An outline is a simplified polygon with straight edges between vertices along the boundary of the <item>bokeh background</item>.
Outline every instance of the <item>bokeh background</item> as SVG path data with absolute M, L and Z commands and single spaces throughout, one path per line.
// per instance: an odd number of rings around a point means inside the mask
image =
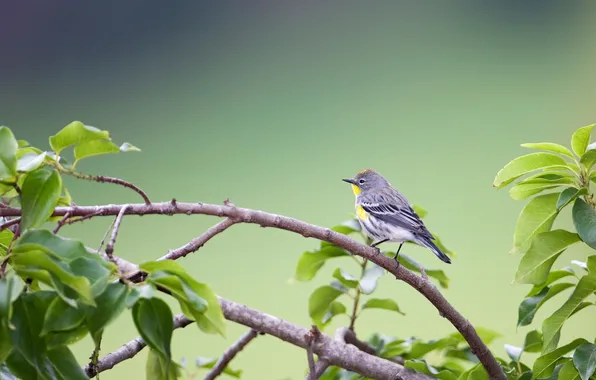
M 0 122 L 38 147 L 49 149 L 46 138 L 74 119 L 111 132 L 115 143 L 132 142 L 143 152 L 99 157 L 80 162 L 79 171 L 121 177 L 139 185 L 155 200 L 221 202 L 228 197 L 237 205 L 291 216 L 326 227 L 337 224 L 353 215 L 353 197 L 348 186 L 339 180 L 369 166 L 381 172 L 412 201 L 428 209 L 427 226 L 459 255 L 449 267 L 423 249 L 407 248 L 407 252 L 429 267 L 444 268 L 453 281 L 444 294 L 474 325 L 490 328 L 504 334 L 491 345 L 497 355 L 504 355 L 503 343 L 522 344 L 527 328 L 516 329 L 517 307 L 528 287 L 511 284 L 520 257 L 509 255 L 515 221 L 523 205 L 491 187 L 494 174 L 514 156 L 524 153 L 519 143 L 549 141 L 567 144 L 574 129 L 595 122 L 596 3 L 589 2 L 460 1 L 456 2 L 290 2 L 286 1 L 208 2 L 106 1 L 99 3 L 64 1 L 56 2 L 2 2 L 0 16 Z M 351 260 L 329 262 L 311 283 L 289 283 L 300 253 L 317 247 L 317 242 L 277 230 L 239 224 L 181 262 L 198 280 L 208 283 L 222 296 L 308 327 L 307 299 L 312 289 L 329 281 L 331 270 L 340 265 L 357 274 Z M 356 330 L 363 339 L 376 330 L 392 336 L 441 337 L 455 330 L 429 303 L 408 286 L 385 275 L 376 296 L 395 298 L 407 315 L 403 317 L 382 311 L 367 312 L 357 323 Z M 125 218 L 115 253 L 136 262 L 153 259 L 199 235 L 217 219 L 203 216 Z M 268 336 L 258 338 L 234 360 L 232 367 L 244 369 L 244 379 L 300 379 L 306 367 L 305 352 Z M 194 325 L 174 333 L 174 357 L 215 357 L 247 329 L 229 323 L 227 338 L 202 334 Z M 69 180 L 68 185 L 78 205 L 140 201 L 134 193 L 115 186 Z M 103 355 L 138 335 L 127 312 L 106 331 Z M 64 233 L 96 246 L 112 220 L 95 220 L 62 229 Z M 594 308 L 589 308 L 565 325 L 562 340 L 596 331 Z M 142 377 L 145 353 L 101 375 L 103 380 Z M 82 365 L 92 350 L 88 340 L 74 346 Z M 555 266 L 566 266 L 571 256 L 581 257 L 588 252 L 578 247 L 560 258 Z M 565 296 L 539 312 L 538 319 L 545 317 Z M 564 213 L 560 224 L 570 226 L 569 215 Z M 339 317 L 328 332 L 347 321 Z

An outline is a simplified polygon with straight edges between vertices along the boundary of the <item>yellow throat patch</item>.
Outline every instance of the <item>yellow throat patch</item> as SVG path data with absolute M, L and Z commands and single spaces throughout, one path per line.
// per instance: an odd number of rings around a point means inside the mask
M 366 219 L 368 218 L 368 214 L 366 212 L 362 207 L 363 206 L 358 205 L 356 210 L 358 218 L 362 220 Z
M 358 195 L 361 191 L 359 187 L 358 186 L 351 184 L 354 195 Z

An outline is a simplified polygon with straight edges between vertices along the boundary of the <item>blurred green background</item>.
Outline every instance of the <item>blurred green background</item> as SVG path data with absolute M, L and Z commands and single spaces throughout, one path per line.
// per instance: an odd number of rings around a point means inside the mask
M 428 266 L 445 269 L 453 281 L 444 294 L 474 325 L 493 329 L 505 335 L 491 346 L 498 355 L 504 355 L 503 343 L 521 344 L 528 327 L 516 330 L 517 306 L 529 287 L 511 284 L 520 257 L 509 255 L 516 218 L 523 205 L 491 187 L 495 173 L 513 157 L 525 152 L 519 143 L 549 141 L 567 144 L 574 129 L 595 122 L 596 2 L 471 2 L 298 2 L 276 1 L 230 2 L 59 2 L 4 2 L 0 16 L 0 124 L 9 126 L 18 137 L 48 150 L 47 137 L 74 119 L 111 132 L 115 143 L 129 141 L 144 151 L 84 160 L 77 169 L 89 173 L 121 177 L 142 187 L 154 201 L 172 199 L 220 203 L 228 197 L 237 205 L 291 216 L 323 226 L 332 226 L 352 216 L 354 195 L 341 179 L 369 166 L 381 172 L 411 200 L 428 209 L 427 226 L 458 254 L 452 265 L 446 266 L 426 250 L 408 247 L 405 251 Z M 327 282 L 333 269 L 340 265 L 357 274 L 351 259 L 330 261 L 311 283 L 288 283 L 300 254 L 319 243 L 287 232 L 238 224 L 181 262 L 200 281 L 209 283 L 219 295 L 308 327 L 307 301 L 311 290 Z M 357 321 L 356 332 L 364 339 L 377 330 L 391 336 L 433 338 L 455 331 L 420 294 L 385 274 L 375 296 L 396 298 L 407 316 L 372 310 Z M 154 259 L 198 236 L 218 219 L 204 216 L 146 217 L 124 219 L 115 253 L 135 262 Z M 244 369 L 244 379 L 301 379 L 307 364 L 304 352 L 270 336 L 260 337 L 234 360 L 232 367 Z M 247 329 L 230 323 L 227 338 L 205 335 L 192 325 L 173 334 L 175 358 L 215 357 Z M 77 204 L 97 204 L 141 201 L 133 192 L 113 185 L 81 182 L 67 179 Z M 102 347 L 105 354 L 138 335 L 127 312 L 108 329 Z M 96 247 L 112 219 L 96 219 L 61 230 Z M 565 325 L 561 342 L 579 334 L 594 335 L 596 311 L 590 307 Z M 145 365 L 145 352 L 101 375 L 103 380 L 139 377 Z M 86 362 L 92 348 L 89 340 L 74 347 L 81 364 Z M 588 251 L 578 247 L 562 256 L 554 266 L 566 266 L 570 257 L 583 257 Z M 539 321 L 567 296 L 560 296 L 538 312 Z M 327 332 L 347 322 L 340 317 Z M 560 223 L 571 226 L 568 214 Z

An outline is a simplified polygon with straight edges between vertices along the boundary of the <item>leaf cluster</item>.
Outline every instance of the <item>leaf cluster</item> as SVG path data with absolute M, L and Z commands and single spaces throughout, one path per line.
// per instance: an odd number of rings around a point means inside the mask
M 518 217 L 513 238 L 512 253 L 522 255 L 515 277 L 517 283 L 533 285 L 519 306 L 517 322 L 518 327 L 532 325 L 538 311 L 545 303 L 560 299 L 559 294 L 567 294 L 561 305 L 549 316 L 542 321 L 541 329 L 536 329 L 527 333 L 522 347 L 505 345 L 510 359 L 519 364 L 516 372 L 519 378 L 535 379 L 552 378 L 586 380 L 593 377 L 596 366 L 596 345 L 581 337 L 561 346 L 559 341 L 564 324 L 574 315 L 595 304 L 596 284 L 596 255 L 593 251 L 585 261 L 574 260 L 570 262 L 580 268 L 576 270 L 569 266 L 552 269 L 561 254 L 571 247 L 582 243 L 596 250 L 596 202 L 590 188 L 591 183 L 596 181 L 596 148 L 589 143 L 594 124 L 575 130 L 571 139 L 571 149 L 557 143 L 528 143 L 521 146 L 540 151 L 515 158 L 498 172 L 492 185 L 498 189 L 512 184 L 508 193 L 515 200 L 529 199 Z M 570 208 L 575 231 L 552 227 L 565 208 Z M 523 352 L 540 353 L 531 369 L 519 363 Z
M 0 254 L 2 258 L 0 285 L 0 367 L 3 377 L 15 376 L 25 379 L 87 379 L 88 375 L 76 361 L 69 346 L 87 336 L 92 338 L 96 347 L 89 367 L 94 374 L 103 333 L 108 326 L 127 309 L 141 337 L 150 348 L 147 363 L 147 379 L 175 379 L 181 376 L 181 367 L 172 358 L 171 343 L 174 319 L 171 308 L 164 299 L 163 290 L 175 299 L 186 317 L 195 321 L 200 331 L 225 335 L 225 320 L 216 295 L 208 285 L 195 280 L 178 264 L 170 260 L 144 262 L 139 268 L 148 274 L 143 284 L 128 283 L 115 264 L 94 253 L 77 240 L 63 237 L 43 227 L 47 222 L 61 220 L 52 216 L 56 206 L 71 204 L 71 197 L 62 180 L 62 174 L 72 175 L 77 162 L 84 158 L 109 153 L 139 150 L 127 142 L 118 147 L 111 141 L 109 133 L 74 121 L 49 139 L 51 151 L 43 151 L 29 145 L 25 140 L 16 140 L 11 130 L 0 126 L 0 184 L 3 203 L 21 207 L 22 216 L 16 228 L 5 228 L 0 231 Z M 68 146 L 73 148 L 75 160 L 71 166 L 60 155 Z

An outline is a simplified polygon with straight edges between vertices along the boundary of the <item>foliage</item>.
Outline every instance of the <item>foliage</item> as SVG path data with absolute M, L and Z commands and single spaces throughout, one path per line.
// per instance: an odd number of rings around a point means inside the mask
M 181 375 L 180 365 L 172 359 L 171 343 L 173 326 L 173 315 L 169 306 L 156 291 L 158 286 L 167 289 L 178 302 L 187 318 L 197 321 L 198 328 L 207 333 L 225 334 L 224 318 L 216 296 L 209 286 L 193 279 L 182 267 L 170 260 L 147 262 L 140 267 L 149 273 L 144 283 L 136 284 L 127 281 L 114 264 L 93 253 L 79 241 L 63 237 L 43 227 L 52 221 L 59 221 L 61 217 L 52 217 L 55 207 L 72 203 L 70 195 L 62 180 L 62 175 L 72 175 L 78 178 L 94 178 L 75 172 L 75 166 L 81 159 L 104 154 L 140 150 L 127 142 L 116 147 L 107 132 L 74 121 L 48 139 L 52 151 L 43 151 L 22 140 L 17 140 L 9 128 L 0 126 L 0 188 L 3 204 L 22 208 L 22 217 L 17 229 L 3 228 L 0 234 L 0 255 L 2 262 L 0 285 L 0 362 L 2 370 L 0 377 L 10 378 L 9 373 L 25 379 L 88 379 L 87 375 L 76 361 L 69 346 L 89 335 L 96 344 L 95 361 L 103 332 L 115 318 L 128 309 L 139 333 L 150 349 L 147 365 L 147 379 L 174 379 Z M 75 161 L 71 166 L 60 154 L 72 146 Z
M 210 286 L 195 279 L 173 260 L 149 261 L 138 266 L 145 274 L 141 283 L 134 283 L 114 264 L 75 239 L 66 238 L 57 233 L 67 218 L 55 214 L 56 207 L 72 205 L 72 198 L 63 181 L 64 175 L 93 181 L 101 178 L 75 171 L 79 162 L 89 157 L 140 150 L 129 143 L 115 145 L 108 132 L 74 121 L 49 138 L 50 150 L 44 151 L 16 138 L 9 128 L 0 126 L 0 194 L 3 206 L 21 207 L 21 219 L 3 218 L 0 234 L 0 378 L 85 379 L 89 376 L 75 358 L 69 346 L 89 335 L 95 345 L 89 366 L 91 372 L 97 363 L 103 333 L 116 318 L 127 311 L 149 351 L 146 366 L 146 379 L 194 378 L 183 360 L 175 361 L 172 350 L 173 313 L 166 299 L 177 302 L 185 316 L 195 321 L 201 332 L 225 336 L 226 324 L 217 296 Z M 509 379 L 596 379 L 596 345 L 593 337 L 581 337 L 569 342 L 561 342 L 561 332 L 570 318 L 596 302 L 596 254 L 590 254 L 585 261 L 575 257 L 570 266 L 556 267 L 557 260 L 569 247 L 584 245 L 590 251 L 596 248 L 596 201 L 590 189 L 591 182 L 596 182 L 596 150 L 589 143 L 594 124 L 579 129 L 573 134 L 570 148 L 554 143 L 528 143 L 521 146 L 539 151 L 515 158 L 496 174 L 493 185 L 498 188 L 510 186 L 509 195 L 516 200 L 528 200 L 518 218 L 513 238 L 512 252 L 521 255 L 514 281 L 531 286 L 517 311 L 517 327 L 528 328 L 521 345 L 505 344 L 506 358 L 497 358 Z M 355 334 L 357 322 L 362 313 L 390 312 L 399 318 L 406 314 L 402 301 L 374 296 L 385 270 L 330 243 L 321 242 L 318 248 L 300 255 L 293 278 L 302 282 L 313 281 L 324 265 L 336 264 L 330 278 L 312 292 L 308 300 L 308 311 L 313 324 L 323 331 L 334 321 L 342 320 Z M 379 330 L 363 343 L 378 356 L 438 379 L 457 380 L 488 379 L 488 375 L 461 334 L 455 333 L 429 340 L 412 337 L 387 337 Z M 450 279 L 443 270 L 424 267 L 402 252 L 399 257 L 400 264 L 417 273 L 424 273 L 442 289 L 449 289 Z M 331 229 L 337 232 L 371 243 L 362 233 L 357 219 L 351 219 Z M 360 375 L 332 365 L 320 379 L 361 379 Z M 552 227 L 564 208 L 570 208 L 574 231 Z M 196 371 L 212 369 L 218 360 L 198 357 L 195 361 Z M 476 328 L 486 345 L 500 337 L 499 333 L 483 328 Z M 541 307 L 556 300 L 560 305 L 552 314 L 538 321 Z M 222 372 L 233 378 L 240 378 L 243 371 L 227 368 Z M 456 256 L 437 237 L 436 244 L 449 256 Z M 62 155 L 71 148 L 74 159 L 72 165 Z M 428 213 L 419 206 L 413 207 L 423 219 Z M 532 365 L 525 364 L 529 355 L 538 355 Z M 348 266 L 349 261 L 356 263 L 357 273 Z M 56 230 L 47 229 L 51 223 L 58 223 Z M 391 258 L 394 252 L 381 252 Z
M 584 244 L 596 250 L 596 203 L 589 184 L 596 181 L 596 149 L 589 144 L 594 125 L 589 125 L 576 130 L 571 139 L 571 149 L 555 143 L 522 143 L 522 147 L 543 151 L 528 154 L 515 158 L 496 174 L 493 186 L 501 188 L 512 184 L 509 193 L 513 199 L 520 200 L 530 198 L 519 215 L 514 233 L 512 253 L 522 254 L 515 278 L 515 282 L 533 285 L 519 306 L 517 326 L 528 326 L 532 324 L 539 309 L 552 299 L 560 300 L 560 306 L 541 322 L 541 328 L 528 332 L 522 347 L 506 346 L 509 357 L 520 365 L 516 372 L 518 378 L 542 378 L 581 379 L 593 378 L 596 365 L 596 346 L 582 337 L 563 345 L 559 341 L 564 324 L 574 315 L 595 304 L 596 280 L 596 254 L 591 251 L 586 261 L 571 260 L 579 269 L 568 266 L 553 270 L 558 257 L 570 247 Z M 564 208 L 570 208 L 575 231 L 553 228 L 553 224 Z M 540 353 L 532 368 L 525 371 L 520 361 L 523 351 Z M 567 299 L 556 298 L 559 293 L 567 293 Z

